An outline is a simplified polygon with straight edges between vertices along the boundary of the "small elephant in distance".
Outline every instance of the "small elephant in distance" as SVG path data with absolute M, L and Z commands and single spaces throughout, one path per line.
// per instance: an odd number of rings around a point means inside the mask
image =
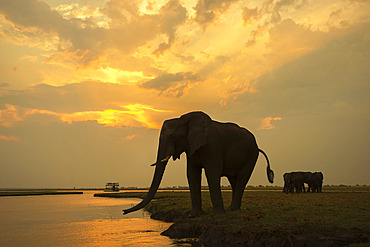
M 320 172 L 291 172 L 289 173 L 285 173 L 283 176 L 284 181 L 284 185 L 283 192 L 286 193 L 294 193 L 294 189 L 295 189 L 297 193 L 304 192 L 306 192 L 305 190 L 304 183 L 308 183 L 308 188 L 307 192 L 311 192 L 309 191 L 316 192 L 322 192 L 323 174 Z
M 304 188 L 304 176 L 302 172 L 292 172 L 290 173 L 285 173 L 283 176 L 284 181 L 284 185 L 283 192 L 286 193 L 294 193 L 294 189 L 296 192 L 297 193 L 301 193 Z
M 303 176 L 303 182 L 308 185 L 308 189 L 307 192 L 309 192 L 311 187 L 311 183 L 310 183 L 312 176 L 313 173 L 311 172 L 300 172 Z M 303 192 L 306 192 L 304 185 L 303 187 Z
M 313 192 L 322 192 L 323 177 L 323 173 L 321 172 L 313 172 L 311 176 L 308 181 L 309 187 L 308 192 L 309 192 L 311 188 L 312 193 Z
M 267 161 L 267 176 L 269 181 L 273 183 L 274 174 L 270 167 L 269 161 L 267 156 L 262 150 L 258 148 L 254 135 L 246 129 L 239 126 L 233 123 L 223 123 L 212 120 L 208 115 L 202 112 L 190 112 L 178 118 L 171 119 L 164 122 L 160 132 L 157 161 L 152 165 L 156 167 L 152 182 L 148 192 L 144 199 L 137 205 L 129 209 L 123 210 L 125 214 L 138 210 L 146 206 L 154 196 L 161 182 L 168 161 L 172 156 L 173 160 L 179 159 L 181 154 L 185 152 L 187 159 L 187 177 L 190 191 L 192 206 L 189 216 L 194 217 L 203 213 L 202 209 L 201 190 L 201 178 L 203 168 L 208 182 L 213 208 L 213 213 L 217 214 L 221 213 L 225 213 L 221 192 L 220 179 L 224 176 L 228 178 L 232 188 L 232 200 L 229 210 L 240 210 L 242 197 L 246 185 L 253 171 L 260 152 L 264 155 Z

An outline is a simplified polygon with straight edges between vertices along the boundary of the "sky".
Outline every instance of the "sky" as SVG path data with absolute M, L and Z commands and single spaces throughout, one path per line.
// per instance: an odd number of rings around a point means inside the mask
M 155 169 L 149 166 L 156 160 L 159 133 L 163 121 L 193 111 L 204 111 L 213 119 L 222 122 L 234 122 L 250 130 L 256 137 L 259 147 L 267 153 L 276 176 L 274 185 L 283 185 L 282 174 L 292 171 L 323 171 L 325 184 L 370 184 L 368 151 L 370 146 L 370 15 L 370 0 L 262 0 L 258 1 L 226 0 L 132 0 L 128 1 L 112 0 L 11 0 L 0 0 L 0 188 L 41 188 L 104 187 L 106 182 L 119 182 L 121 186 L 148 187 Z M 169 161 L 161 186 L 186 186 L 186 158 L 184 153 L 179 161 Z M 248 185 L 268 185 L 265 159 L 261 155 Z M 227 180 L 222 178 L 222 185 L 228 185 Z

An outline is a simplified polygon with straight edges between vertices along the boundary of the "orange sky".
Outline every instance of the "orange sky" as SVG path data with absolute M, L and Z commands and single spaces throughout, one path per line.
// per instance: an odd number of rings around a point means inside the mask
M 153 170 L 149 165 L 155 160 L 159 131 L 163 121 L 194 110 L 204 111 L 216 120 L 235 122 L 253 131 L 261 148 L 267 152 L 276 175 L 276 185 L 281 185 L 283 172 L 296 170 L 323 171 L 325 176 L 324 184 L 370 184 L 367 174 L 370 172 L 366 155 L 370 142 L 369 127 L 370 33 L 370 2 L 361 0 L 330 0 L 326 1 L 286 0 L 240 1 L 236 0 L 146 1 L 93 0 L 77 1 L 0 0 L 0 144 L 1 160 L 0 187 L 99 187 L 110 181 L 117 181 L 124 186 L 149 186 Z M 161 186 L 186 185 L 185 154 L 180 161 L 170 163 Z M 253 185 L 268 184 L 265 173 L 265 161 L 260 159 L 250 181 Z

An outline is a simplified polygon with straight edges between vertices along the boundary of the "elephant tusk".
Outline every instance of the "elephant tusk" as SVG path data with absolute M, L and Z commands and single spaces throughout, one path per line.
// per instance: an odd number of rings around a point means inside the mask
M 161 160 L 161 162 L 165 162 L 169 160 L 171 156 L 169 154 L 167 157 Z
M 165 162 L 169 160 L 171 156 L 172 155 L 168 155 L 168 156 L 160 161 L 161 162 Z M 157 164 L 158 163 L 154 163 L 149 166 L 156 166 Z

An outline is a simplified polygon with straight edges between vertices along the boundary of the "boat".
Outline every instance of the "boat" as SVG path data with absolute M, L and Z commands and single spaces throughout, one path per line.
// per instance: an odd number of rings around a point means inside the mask
M 119 183 L 113 183 L 110 182 L 106 183 L 106 188 L 105 186 L 104 192 L 116 192 L 120 190 L 119 187 Z

